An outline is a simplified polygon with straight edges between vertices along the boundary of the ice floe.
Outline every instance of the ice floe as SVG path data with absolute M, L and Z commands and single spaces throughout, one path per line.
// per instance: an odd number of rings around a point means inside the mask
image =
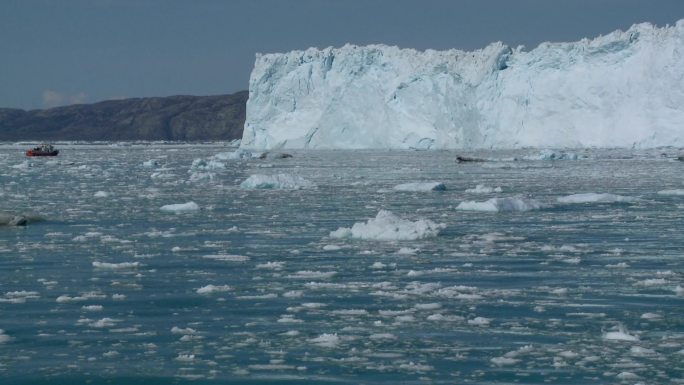
M 607 203 L 630 202 L 634 202 L 638 200 L 637 198 L 613 194 L 607 193 L 583 193 L 579 194 L 574 194 L 557 198 L 557 201 L 561 203 L 573 204 L 592 203 Z
M 240 184 L 240 187 L 244 189 L 303 189 L 316 187 L 314 183 L 299 176 L 290 174 L 280 173 L 281 174 L 271 175 L 256 174 L 252 175 Z
M 608 340 L 620 341 L 635 342 L 639 341 L 639 337 L 628 333 L 620 324 L 617 331 L 613 331 L 607 332 L 603 334 L 603 339 Z
M 95 261 L 91 263 L 93 267 L 99 269 L 106 269 L 115 270 L 130 269 L 137 268 L 141 266 L 140 262 L 133 262 L 111 263 Z
M 220 292 L 225 292 L 230 291 L 233 289 L 228 285 L 214 285 L 211 284 L 204 286 L 196 290 L 196 293 L 201 294 L 210 294 Z
M 190 212 L 199 210 L 199 205 L 194 202 L 190 201 L 191 202 L 176 204 L 171 204 L 160 207 L 160 210 L 168 212 L 180 213 L 185 212 Z
M 13 303 L 17 304 L 20 303 L 24 303 L 30 299 L 36 299 L 40 298 L 40 294 L 35 291 L 28 291 L 22 290 L 20 291 L 14 291 L 6 292 L 0 299 L 0 303 Z
M 439 224 L 426 219 L 419 219 L 415 221 L 400 218 L 389 211 L 385 210 L 380 210 L 375 218 L 371 218 L 366 222 L 357 222 L 350 228 L 341 227 L 337 230 L 331 232 L 330 236 L 334 238 L 352 238 L 368 240 L 392 241 L 405 240 L 413 240 L 436 236 L 446 227 L 444 224 Z
M 340 343 L 340 339 L 337 334 L 332 334 L 324 333 L 315 338 L 310 339 L 309 342 L 313 344 L 321 347 L 332 348 L 336 347 Z
M 517 197 L 507 197 L 503 198 L 493 198 L 483 202 L 475 201 L 462 201 L 456 208 L 457 210 L 470 211 L 495 212 L 520 212 L 534 210 L 542 208 L 542 204 L 536 200 L 532 199 Z
M 500 193 L 503 191 L 501 187 L 492 187 L 486 186 L 482 184 L 478 184 L 475 188 L 467 189 L 465 191 L 466 193 L 479 194 L 483 194 Z
M 418 182 L 414 183 L 406 183 L 397 185 L 393 187 L 394 190 L 399 191 L 416 192 L 439 191 L 445 191 L 446 187 L 443 183 L 439 182 Z
M 249 261 L 251 257 L 240 255 L 222 254 L 218 254 L 216 255 L 204 255 L 203 258 L 208 259 L 219 261 L 232 262 L 242 262 Z
M 11 337 L 7 335 L 3 329 L 0 329 L 0 344 L 5 343 L 11 340 Z
M 684 196 L 684 189 L 668 189 L 664 190 L 661 190 L 656 193 L 660 195 L 673 196 Z

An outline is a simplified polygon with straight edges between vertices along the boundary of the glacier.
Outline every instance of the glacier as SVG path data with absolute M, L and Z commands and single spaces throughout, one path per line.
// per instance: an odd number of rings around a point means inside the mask
M 247 113 L 241 147 L 247 149 L 293 148 L 298 149 L 425 149 L 538 148 L 650 148 L 662 146 L 684 146 L 684 19 L 672 26 L 658 27 L 648 23 L 637 24 L 625 31 L 619 30 L 597 38 L 565 43 L 543 43 L 528 52 L 522 47 L 512 48 L 498 41 L 472 53 L 454 49 L 444 51 L 404 49 L 383 45 L 356 46 L 348 44 L 340 48 L 310 49 L 286 53 L 258 54 L 250 77 Z

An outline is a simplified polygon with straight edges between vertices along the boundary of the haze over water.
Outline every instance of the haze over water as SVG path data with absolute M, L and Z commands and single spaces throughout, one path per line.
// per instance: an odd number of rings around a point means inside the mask
M 9 383 L 121 383 L 291 383 L 588 384 L 680 384 L 684 373 L 684 282 L 683 269 L 684 184 L 677 150 L 577 150 L 577 159 L 550 160 L 552 153 L 529 150 L 469 153 L 488 162 L 457 163 L 454 151 L 292 151 L 293 158 L 236 159 L 213 155 L 233 150 L 221 145 L 63 145 L 57 158 L 26 159 L 20 145 L 0 145 L 0 211 L 22 214 L 36 213 L 45 219 L 22 227 L 0 227 L 0 377 Z M 330 232 L 366 223 L 366 236 L 408 225 L 425 238 L 402 240 L 336 238 Z M 248 189 L 239 186 L 252 175 L 281 173 L 314 186 L 300 189 Z M 395 191 L 394 186 L 417 182 L 443 182 L 446 191 Z M 384 209 L 406 222 L 388 223 L 371 221 Z M 438 236 L 420 231 L 420 218 L 441 226 Z

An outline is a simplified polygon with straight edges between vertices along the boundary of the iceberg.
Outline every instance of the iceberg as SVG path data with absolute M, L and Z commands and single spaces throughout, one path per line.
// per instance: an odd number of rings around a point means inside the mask
M 369 149 L 392 148 L 402 149 L 551 148 L 615 147 L 628 148 L 649 148 L 661 146 L 684 146 L 681 123 L 684 119 L 684 94 L 679 86 L 684 72 L 684 19 L 672 26 L 658 27 L 648 23 L 637 24 L 625 31 L 619 30 L 597 38 L 563 43 L 543 43 L 529 51 L 497 42 L 479 50 L 468 52 L 454 49 L 421 51 L 382 45 L 332 47 L 270 54 L 258 54 L 250 78 L 246 120 L 241 145 L 242 149 L 306 148 L 311 149 Z
M 354 238 L 366 240 L 394 241 L 403 240 L 414 240 L 437 236 L 446 226 L 443 224 L 438 224 L 426 219 L 420 219 L 416 221 L 412 221 L 400 218 L 395 215 L 391 212 L 386 210 L 380 210 L 375 218 L 371 218 L 366 222 L 357 222 L 350 228 L 340 228 L 330 233 L 330 236 L 334 238 Z

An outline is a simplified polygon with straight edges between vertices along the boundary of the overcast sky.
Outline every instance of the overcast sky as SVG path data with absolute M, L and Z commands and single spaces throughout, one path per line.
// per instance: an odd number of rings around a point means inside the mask
M 663 26 L 684 18 L 684 0 L 315 0 L 157 0 L 0 0 L 0 107 L 39 108 L 75 103 L 89 103 L 108 99 L 148 96 L 228 94 L 246 88 L 256 52 L 280 52 L 311 47 L 341 46 L 347 43 L 359 44 L 383 43 L 408 48 L 460 49 L 469 50 L 480 48 L 494 41 L 502 41 L 510 46 L 525 45 L 529 50 L 544 41 L 572 41 L 629 28 L 633 23 L 648 22 Z

